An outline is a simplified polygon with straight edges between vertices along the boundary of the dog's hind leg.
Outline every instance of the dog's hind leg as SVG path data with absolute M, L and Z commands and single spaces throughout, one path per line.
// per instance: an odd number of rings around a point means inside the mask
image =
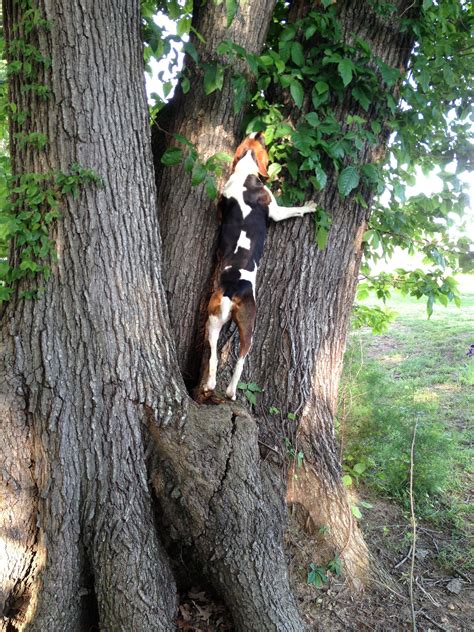
M 232 312 L 232 318 L 238 327 L 240 342 L 240 349 L 239 358 L 236 364 L 232 378 L 226 391 L 226 396 L 235 401 L 237 388 L 242 372 L 246 357 L 251 347 L 255 321 L 256 313 L 256 306 L 253 294 L 249 294 L 243 298 L 234 300 Z
M 230 298 L 224 297 L 221 288 L 212 295 L 209 305 L 208 310 L 209 315 L 206 328 L 206 334 L 210 349 L 210 356 L 207 380 L 204 388 L 204 392 L 213 391 L 216 385 L 217 363 L 217 345 L 220 332 L 223 326 L 230 318 L 231 314 L 232 302 Z

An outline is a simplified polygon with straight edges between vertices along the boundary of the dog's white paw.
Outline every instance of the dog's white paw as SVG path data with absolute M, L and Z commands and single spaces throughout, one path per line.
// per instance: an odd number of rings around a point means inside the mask
M 304 213 L 316 212 L 317 206 L 315 202 L 309 202 L 303 207 L 304 209 Z
M 231 400 L 234 401 L 236 400 L 236 392 L 229 386 L 226 390 L 226 397 Z
M 216 384 L 216 379 L 214 378 L 209 378 L 203 389 L 205 393 L 206 392 L 215 390 Z

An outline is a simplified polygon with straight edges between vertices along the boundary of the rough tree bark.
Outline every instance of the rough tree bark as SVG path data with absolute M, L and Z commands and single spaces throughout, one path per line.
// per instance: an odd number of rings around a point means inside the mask
M 336 551 L 343 560 L 346 573 L 357 588 L 367 580 L 368 551 L 351 511 L 351 499 L 340 481 L 340 467 L 334 431 L 334 419 L 346 337 L 362 253 L 362 239 L 370 212 L 352 196 L 342 200 L 337 191 L 337 174 L 331 173 L 325 190 L 314 198 L 331 216 L 332 223 L 327 246 L 320 252 L 315 244 L 313 220 L 309 217 L 271 226 L 258 278 L 257 297 L 257 330 L 243 377 L 265 389 L 257 408 L 261 441 L 284 459 L 283 437 L 288 437 L 297 450 L 305 453 L 304 463 L 296 478 L 292 465 L 289 472 L 288 503 L 304 507 L 313 524 L 328 526 L 327 546 L 331 557 Z M 157 180 L 161 191 L 172 192 L 160 197 L 160 216 L 165 244 L 164 257 L 168 274 L 165 280 L 170 304 L 170 314 L 181 367 L 191 382 L 196 381 L 203 331 L 212 257 L 218 228 L 215 213 L 211 212 L 201 190 L 193 190 L 181 167 L 165 168 L 158 161 L 165 145 L 156 142 L 154 149 Z M 179 93 L 166 112 L 166 127 L 172 131 L 185 135 L 190 133 L 205 155 L 224 148 L 231 153 L 242 133 L 235 135 L 240 119 L 229 118 L 229 105 L 232 95 L 227 79 L 221 92 L 206 98 L 199 86 L 200 78 L 197 72 L 193 79 L 195 87 L 187 97 Z M 390 17 L 379 17 L 370 3 L 346 0 L 337 4 L 345 42 L 350 43 L 359 37 L 366 41 L 374 53 L 390 66 L 405 69 L 413 44 L 412 35 L 402 31 L 400 17 L 413 7 L 408 0 L 396 2 L 397 11 Z M 228 379 L 235 360 L 236 331 L 231 327 L 222 343 L 219 374 L 223 385 Z M 369 121 L 375 117 L 375 107 L 363 112 L 348 92 L 344 102 L 336 107 L 335 116 L 344 128 L 348 114 L 359 114 Z M 383 154 L 388 137 L 387 128 L 381 132 L 378 146 L 365 146 L 360 153 L 361 163 L 377 161 Z M 309 91 L 300 111 L 289 108 L 288 117 L 295 123 L 312 107 Z M 313 4 L 301 1 L 292 4 L 289 20 L 303 15 Z M 197 30 L 209 29 L 209 18 L 197 14 Z M 282 411 L 280 419 L 266 414 L 271 405 Z M 172 273 L 183 269 L 183 250 L 190 264 L 182 275 Z M 206 59 L 214 50 L 202 44 L 201 55 Z M 298 412 L 298 422 L 288 422 L 287 412 Z M 363 194 L 370 208 L 373 192 L 365 190 Z M 250 42 L 253 28 L 252 21 L 247 26 Z M 230 38 L 227 31 L 221 39 Z
M 20 293 L 38 282 L 24 279 L 1 315 L 0 327 L 0 414 L 2 421 L 0 487 L 0 586 L 1 630 L 85 631 L 95 626 L 112 631 L 173 630 L 176 592 L 169 560 L 161 543 L 163 532 L 185 541 L 233 613 L 236 630 L 302 630 L 302 625 L 288 586 L 278 502 L 267 502 L 274 496 L 271 478 L 259 456 L 255 422 L 238 406 L 202 410 L 189 401 L 176 359 L 161 277 L 161 253 L 144 85 L 138 0 L 70 3 L 65 0 L 42 0 L 38 4 L 41 13 L 50 23 L 49 29 L 17 30 L 23 4 L 4 0 L 6 43 L 22 36 L 51 58 L 51 68 L 37 67 L 37 81 L 50 87 L 51 98 L 45 101 L 24 89 L 25 80 L 20 73 L 11 81 L 10 100 L 31 113 L 22 129 L 12 122 L 10 133 L 38 131 L 49 137 L 44 151 L 12 142 L 13 173 L 68 171 L 74 162 L 93 169 L 104 179 L 103 187 L 83 186 L 77 199 L 66 195 L 54 235 L 58 257 L 44 291 L 36 300 L 23 299 Z M 154 506 L 152 484 L 160 499 Z M 12 263 L 19 250 L 12 249 Z

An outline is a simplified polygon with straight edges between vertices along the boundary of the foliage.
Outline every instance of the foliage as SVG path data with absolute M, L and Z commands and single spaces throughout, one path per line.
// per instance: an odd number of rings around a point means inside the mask
M 262 392 L 262 390 L 257 384 L 250 382 L 252 383 L 238 382 L 238 389 L 242 390 L 245 396 L 251 405 L 257 405 L 257 399 L 256 394 Z
M 204 182 L 204 188 L 208 196 L 214 200 L 217 196 L 216 177 L 221 175 L 226 164 L 232 161 L 232 157 L 223 152 L 219 152 L 213 155 L 204 162 L 200 161 L 198 157 L 198 153 L 194 145 L 182 135 L 174 134 L 173 139 L 183 147 L 172 146 L 167 149 L 161 158 L 161 162 L 166 166 L 171 166 L 184 161 L 184 170 L 191 174 L 191 182 L 194 187 Z
M 440 3 L 424 0 L 420 10 L 407 11 L 400 19 L 401 29 L 414 35 L 416 44 L 407 69 L 390 68 L 371 50 L 370 43 L 358 37 L 346 38 L 338 14 L 340 6 L 327 0 L 294 22 L 288 21 L 288 5 L 280 1 L 276 6 L 266 48 L 260 56 L 251 54 L 228 38 L 219 44 L 212 59 L 200 60 L 199 52 L 203 37 L 192 27 L 192 1 L 141 0 L 145 61 L 167 58 L 168 71 L 178 75 L 183 93 L 189 91 L 191 74 L 201 73 L 206 95 L 222 89 L 225 74 L 229 74 L 234 91 L 234 112 L 247 111 L 245 126 L 247 132 L 264 129 L 270 156 L 269 174 L 275 179 L 283 203 L 298 203 L 309 197 L 308 183 L 316 196 L 328 186 L 336 186 L 340 197 L 355 197 L 359 204 L 366 205 L 373 192 L 377 195 L 365 237 L 364 289 L 375 288 L 388 297 L 392 286 L 414 296 L 426 296 L 428 315 L 436 302 L 458 301 L 458 294 L 449 272 L 469 246 L 466 239 L 453 238 L 452 226 L 463 213 L 467 201 L 461 174 L 472 169 L 472 29 L 474 18 L 470 4 L 452 0 Z M 218 155 L 202 161 L 188 139 L 175 137 L 174 144 L 161 159 L 169 166 L 182 159 L 194 185 L 203 184 L 211 199 L 217 196 L 216 181 L 229 157 Z M 50 98 L 49 87 L 35 81 L 35 68 L 51 63 L 20 37 L 13 40 L 8 75 L 23 74 L 26 89 L 45 99 Z M 398 270 L 390 277 L 370 274 L 373 261 L 390 257 L 398 246 L 410 254 L 421 250 L 432 270 Z M 356 323 L 369 323 L 377 331 L 382 331 L 392 316 L 386 309 L 372 313 L 358 304 L 355 315 Z M 410 195 L 409 188 L 420 172 L 437 175 L 441 184 L 439 193 Z M 331 228 L 331 210 L 319 207 L 315 217 L 315 238 L 320 250 L 325 248 Z M 25 32 L 49 26 L 30 0 L 23 16 Z M 40 149 L 47 146 L 47 138 L 38 131 L 20 132 L 14 141 Z M 382 20 L 393 20 L 396 7 L 389 2 L 375 0 L 369 4 Z M 367 148 L 382 146 L 390 133 L 391 143 L 384 160 L 366 161 Z M 223 4 L 229 28 L 238 12 L 238 0 L 226 0 Z M 352 110 L 343 121 L 337 118 L 337 108 L 350 94 Z M 154 18 L 159 11 L 175 23 L 175 33 L 171 33 Z M 246 72 L 235 70 L 235 59 L 246 61 Z M 185 68 L 179 68 L 179 49 L 186 53 Z M 10 116 L 20 122 L 27 113 L 11 111 Z M 7 176 L 8 166 L 0 161 L 0 175 Z M 173 86 L 163 78 L 165 94 L 169 94 Z M 289 110 L 284 104 L 288 97 L 294 106 Z M 154 114 L 161 108 L 164 102 L 156 102 Z M 1 125 L 3 138 L 7 126 Z
M 319 589 L 327 585 L 329 582 L 328 572 L 338 577 L 342 572 L 342 563 L 337 553 L 334 558 L 330 560 L 324 565 L 318 565 L 313 562 L 309 564 L 307 579 L 307 583 L 313 585 Z
M 463 215 L 467 200 L 462 174 L 472 170 L 472 30 L 474 18 L 470 4 L 453 0 L 440 3 L 424 0 L 419 10 L 407 11 L 400 19 L 400 28 L 415 37 L 415 48 L 406 69 L 390 68 L 371 50 L 370 43 L 358 37 L 344 38 L 338 4 L 326 0 L 294 22 L 288 21 L 288 4 L 277 3 L 265 51 L 260 55 L 251 54 L 230 39 L 220 42 L 212 61 L 199 61 L 200 36 L 190 28 L 190 4 L 142 2 L 149 9 L 143 20 L 149 21 L 154 5 L 178 23 L 178 35 L 186 53 L 186 64 L 180 75 L 183 92 L 189 90 L 189 73 L 201 72 L 207 95 L 221 89 L 227 72 L 234 88 L 234 112 L 247 108 L 245 123 L 247 133 L 264 129 L 270 156 L 269 174 L 276 180 L 283 203 L 301 202 L 308 197 L 308 182 L 316 195 L 335 182 L 330 174 L 336 173 L 336 184 L 340 197 L 354 196 L 362 206 L 375 193 L 370 223 L 365 239 L 364 287 L 399 288 L 413 296 L 425 295 L 430 315 L 436 302 L 459 301 L 456 286 L 450 280 L 449 269 L 456 269 L 457 259 L 467 250 L 468 241 L 454 237 L 453 227 Z M 410 254 L 421 250 L 432 270 L 398 270 L 389 278 L 370 276 L 373 262 L 390 257 L 398 246 Z M 372 313 L 358 305 L 355 317 L 357 323 L 370 322 L 375 331 L 383 331 L 392 316 L 387 310 Z M 440 192 L 412 195 L 409 190 L 420 173 L 438 176 Z M 330 210 L 320 208 L 316 218 L 316 238 L 319 248 L 325 248 L 331 224 Z M 382 21 L 395 19 L 396 7 L 389 2 L 375 0 L 369 4 Z M 390 134 L 390 145 L 384 159 L 366 163 L 366 149 L 382 145 Z M 343 122 L 336 117 L 337 106 L 351 94 L 352 111 Z M 225 2 L 229 26 L 238 9 L 238 2 Z M 235 71 L 235 60 L 245 60 L 247 67 L 245 73 Z M 155 48 L 159 57 L 171 41 L 164 37 L 164 49 Z M 283 104 L 290 98 L 293 104 L 292 112 Z
M 302 466 L 304 458 L 304 453 L 296 448 L 287 437 L 283 437 L 283 441 L 286 451 L 287 456 L 290 461 L 294 461 L 297 467 L 299 468 Z

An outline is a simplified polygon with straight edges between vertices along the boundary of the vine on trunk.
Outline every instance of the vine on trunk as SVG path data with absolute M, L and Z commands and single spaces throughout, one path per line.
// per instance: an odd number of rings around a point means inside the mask
M 0 258 L 0 304 L 10 299 L 19 280 L 25 278 L 32 279 L 36 283 L 20 293 L 23 298 L 36 298 L 45 290 L 41 283 L 47 281 L 51 273 L 51 263 L 57 260 L 56 246 L 51 234 L 55 220 L 59 219 L 61 198 L 66 195 L 77 196 L 80 187 L 89 184 L 102 185 L 102 180 L 97 173 L 76 163 L 71 164 L 69 172 L 55 171 L 41 173 L 35 172 L 12 173 L 8 152 L 3 147 L 2 164 L 3 169 L 0 187 L 0 244 L 7 242 L 18 251 L 9 261 Z M 42 31 L 50 31 L 51 22 L 44 19 L 32 0 L 16 0 L 21 13 L 12 30 L 14 37 L 10 40 L 6 51 L 7 63 L 4 71 L 10 82 L 21 77 L 22 93 L 33 95 L 41 101 L 48 101 L 52 96 L 48 86 L 41 81 L 41 74 L 51 66 L 51 59 L 43 54 L 37 46 L 38 34 Z M 12 140 L 19 151 L 28 149 L 40 152 L 48 146 L 49 138 L 40 131 L 29 131 L 28 124 L 33 116 L 30 110 L 20 108 L 18 104 L 9 100 L 3 85 L 0 96 L 1 126 L 6 129 L 9 118 L 11 122 Z M 1 47 L 3 52 L 4 43 L 2 38 Z

